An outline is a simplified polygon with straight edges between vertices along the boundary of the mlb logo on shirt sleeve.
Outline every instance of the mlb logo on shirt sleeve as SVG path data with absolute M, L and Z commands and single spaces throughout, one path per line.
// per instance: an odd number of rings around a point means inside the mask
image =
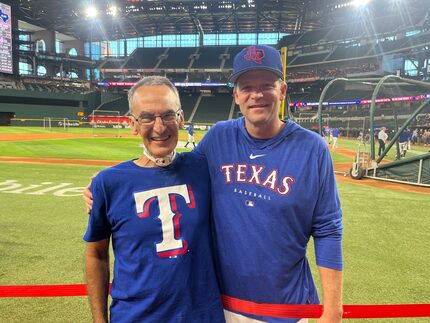
M 246 206 L 253 207 L 255 206 L 255 202 L 254 201 L 246 200 L 245 202 Z

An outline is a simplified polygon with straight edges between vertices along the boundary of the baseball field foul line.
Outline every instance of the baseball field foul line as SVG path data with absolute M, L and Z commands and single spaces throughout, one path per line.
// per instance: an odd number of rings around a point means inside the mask
M 222 295 L 223 304 L 226 309 L 262 316 L 267 316 L 283 318 L 295 318 L 299 317 L 308 318 L 319 318 L 323 310 L 323 305 L 301 305 L 279 304 L 270 304 L 256 303 Z M 368 318 L 390 318 L 413 317 L 430 317 L 430 304 L 389 304 L 375 305 L 343 305 L 344 311 L 343 318 L 347 319 Z M 69 284 L 67 285 L 12 285 L 0 286 L 0 298 L 43 297 L 59 297 L 82 296 L 87 296 L 86 284 Z

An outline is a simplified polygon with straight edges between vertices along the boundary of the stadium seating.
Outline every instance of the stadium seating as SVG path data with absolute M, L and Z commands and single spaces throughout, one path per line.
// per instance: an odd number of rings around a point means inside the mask
M 218 94 L 215 96 L 202 96 L 200 103 L 192 121 L 196 123 L 214 123 L 220 120 L 227 120 L 229 117 L 230 109 L 232 105 L 233 99 L 230 94 Z
M 205 47 L 199 48 L 198 57 L 194 62 L 192 66 L 193 69 L 220 69 L 222 61 L 221 56 L 226 53 L 227 48 L 222 46 L 220 47 L 210 46 L 212 47 Z
M 180 97 L 182 108 L 184 112 L 185 120 L 189 119 L 197 101 L 199 96 L 199 94 L 189 93 L 180 91 Z
M 298 38 L 296 42 L 296 46 L 305 46 L 314 45 L 319 43 L 323 43 L 327 42 L 327 38 L 330 33 L 332 29 L 332 27 L 329 28 L 319 29 L 313 31 L 307 32 L 302 35 L 302 37 Z
M 126 96 L 121 96 L 101 104 L 97 109 L 97 110 L 110 111 L 119 111 L 121 116 L 122 115 L 126 115 L 127 114 L 129 109 L 128 104 L 128 100 Z
M 237 53 L 238 53 L 245 47 L 243 46 L 231 46 L 229 47 L 228 48 L 228 57 L 226 60 L 223 68 L 226 69 L 232 69 L 233 64 L 233 60 Z
M 122 66 L 124 63 L 124 58 L 122 59 L 109 59 L 103 60 L 98 64 L 98 68 L 101 69 L 117 69 L 122 68 Z
M 299 55 L 294 59 L 296 60 L 291 61 L 291 65 L 293 66 L 300 65 L 307 65 L 316 63 L 324 61 L 330 54 L 330 52 L 326 51 L 322 52 L 318 52 L 310 54 L 300 55 Z
M 173 82 L 186 82 L 187 78 L 187 73 L 183 72 L 168 72 L 167 74 L 166 72 L 166 77 Z
M 164 59 L 163 58 L 158 66 L 159 69 L 187 69 L 191 62 L 191 56 L 196 53 L 196 48 L 190 47 L 183 48 L 169 48 L 167 52 L 163 55 Z
M 123 68 L 134 69 L 155 69 L 160 60 L 161 55 L 166 52 L 166 48 L 137 48 L 126 61 Z
M 281 42 L 281 46 L 289 47 L 290 46 L 296 43 L 296 41 L 303 35 L 301 34 L 291 34 L 293 35 L 288 35 L 282 38 Z
M 366 54 L 368 53 L 371 47 L 371 45 L 364 45 L 360 46 L 351 46 L 347 47 L 343 46 L 338 46 L 327 59 L 327 61 L 333 61 L 343 59 L 349 59 L 363 57 L 367 56 Z

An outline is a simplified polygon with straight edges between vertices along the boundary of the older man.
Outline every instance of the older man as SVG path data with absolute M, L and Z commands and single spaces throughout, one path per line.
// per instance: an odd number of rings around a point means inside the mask
M 113 283 L 111 292 L 112 300 L 110 311 L 110 322 L 224 322 L 224 318 L 212 258 L 209 227 L 210 190 L 206 161 L 191 154 L 176 155 L 175 150 L 178 140 L 178 130 L 184 120 L 177 91 L 167 79 L 162 77 L 147 77 L 138 82 L 129 92 L 132 133 L 141 137 L 145 148 L 143 155 L 136 159 L 128 161 L 102 171 L 93 180 L 91 187 L 94 200 L 87 230 L 84 239 L 88 242 L 86 254 L 86 275 L 89 298 L 94 322 L 107 322 L 107 305 L 109 278 L 109 244 L 111 238 L 115 258 Z

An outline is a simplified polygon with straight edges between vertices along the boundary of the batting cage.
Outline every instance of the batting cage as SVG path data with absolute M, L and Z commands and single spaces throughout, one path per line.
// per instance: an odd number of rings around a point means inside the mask
M 413 136 L 429 126 L 425 123 L 421 123 L 430 111 L 430 95 L 425 93 L 430 89 L 430 84 L 393 75 L 389 75 L 381 78 L 360 78 L 356 79 L 338 78 L 332 80 L 323 88 L 318 104 L 318 111 L 314 121 L 318 121 L 318 132 L 325 137 L 330 136 L 330 141 L 335 140 L 332 136 L 334 129 L 348 137 L 357 137 L 358 145 L 355 158 L 349 173 L 352 178 L 357 179 L 364 177 L 430 187 L 430 153 L 422 150 L 414 150 L 411 145 L 417 143 Z M 348 105 L 353 108 L 339 113 L 338 109 L 330 108 Z M 339 101 L 338 96 L 349 97 L 349 100 Z

